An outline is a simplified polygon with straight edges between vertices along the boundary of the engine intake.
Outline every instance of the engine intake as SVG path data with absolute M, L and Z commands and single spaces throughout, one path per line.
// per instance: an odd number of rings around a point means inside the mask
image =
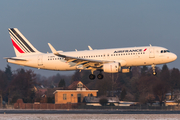
M 114 62 L 116 63 L 108 63 L 103 65 L 103 71 L 109 73 L 117 73 L 121 71 L 121 66 L 119 62 Z

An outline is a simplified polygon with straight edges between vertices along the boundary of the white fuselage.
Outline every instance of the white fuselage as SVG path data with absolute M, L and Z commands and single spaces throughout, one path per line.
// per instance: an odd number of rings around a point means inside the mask
M 80 51 L 64 52 L 59 52 L 62 54 L 68 56 L 76 57 L 78 58 L 85 59 L 102 60 L 118 62 L 121 64 L 121 67 L 139 66 L 154 65 L 168 63 L 173 61 L 177 59 L 177 56 L 173 53 L 169 52 L 166 48 L 154 46 L 142 46 L 144 47 L 140 47 L 120 48 L 109 49 L 91 50 Z M 72 62 L 68 62 L 62 57 L 57 56 L 52 53 L 40 53 L 36 54 L 30 54 L 25 56 L 23 55 L 20 57 L 13 57 L 16 58 L 22 58 L 28 60 L 26 61 L 20 61 L 8 59 L 8 62 L 24 66 L 27 66 L 36 68 L 41 69 L 56 70 L 60 71 L 77 70 L 80 64 L 77 65 L 76 63 Z M 164 52 L 161 51 L 166 51 Z

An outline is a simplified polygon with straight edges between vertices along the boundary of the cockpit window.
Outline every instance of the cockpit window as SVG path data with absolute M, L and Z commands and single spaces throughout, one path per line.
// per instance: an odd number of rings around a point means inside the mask
M 169 50 L 161 50 L 161 53 L 171 52 Z

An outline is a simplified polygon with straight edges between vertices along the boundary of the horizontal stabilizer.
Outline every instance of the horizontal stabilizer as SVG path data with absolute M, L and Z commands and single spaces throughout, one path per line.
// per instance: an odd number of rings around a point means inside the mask
M 20 61 L 28 61 L 26 59 L 20 58 L 9 58 L 5 57 L 4 59 L 7 59 Z

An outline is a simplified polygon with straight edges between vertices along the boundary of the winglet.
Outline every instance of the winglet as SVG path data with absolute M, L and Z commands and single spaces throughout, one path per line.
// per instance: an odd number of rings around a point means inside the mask
M 90 45 L 89 47 L 88 45 L 89 50 L 93 50 Z
M 54 55 L 60 55 L 50 43 L 48 43 L 49 46 L 51 50 Z

